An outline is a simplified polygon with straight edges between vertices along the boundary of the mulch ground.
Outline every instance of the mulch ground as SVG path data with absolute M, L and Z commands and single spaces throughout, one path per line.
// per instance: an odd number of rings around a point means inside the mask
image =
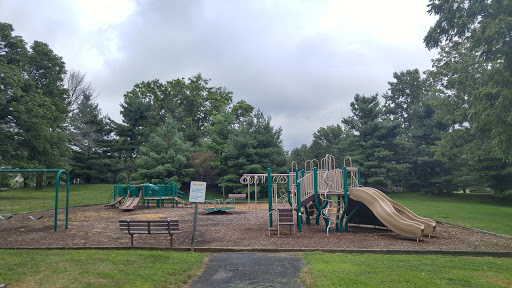
M 276 248 L 372 249 L 448 250 L 465 251 L 512 251 L 512 238 L 472 230 L 438 223 L 438 229 L 431 238 L 426 237 L 419 241 L 402 237 L 392 231 L 351 226 L 348 233 L 326 233 L 323 225 L 304 225 L 303 233 L 289 233 L 288 229 L 282 229 L 280 236 L 268 234 L 268 213 L 265 209 L 265 204 L 261 204 L 258 210 L 247 210 L 247 205 L 237 204 L 237 208 L 227 213 L 208 213 L 200 207 L 198 215 L 195 247 Z M 69 229 L 65 230 L 64 210 L 59 210 L 58 219 L 58 232 L 53 231 L 54 211 L 45 211 L 41 220 L 35 221 L 28 219 L 29 214 L 16 214 L 10 220 L 0 221 L 0 248 L 32 247 L 109 247 L 130 246 L 130 236 L 120 233 L 118 219 L 179 219 L 182 233 L 175 236 L 175 247 L 190 247 L 194 212 L 194 208 L 170 208 L 168 203 L 165 208 L 138 209 L 130 212 L 124 212 L 118 209 L 103 208 L 103 205 L 69 208 Z M 134 245 L 138 247 L 169 247 L 168 235 L 135 235 Z M 42 213 L 34 213 L 35 217 Z

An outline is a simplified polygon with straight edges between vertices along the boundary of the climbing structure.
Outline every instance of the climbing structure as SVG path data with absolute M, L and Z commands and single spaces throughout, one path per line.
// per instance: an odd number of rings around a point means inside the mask
M 291 163 L 293 172 L 288 171 L 284 174 L 273 174 L 270 168 L 266 174 L 244 174 L 241 179 L 241 183 L 249 185 L 254 184 L 262 183 L 267 183 L 269 211 L 269 231 L 279 231 L 279 225 L 290 225 L 288 217 L 284 224 L 278 216 L 284 213 L 288 215 L 290 211 L 295 211 L 296 215 L 295 222 L 299 232 L 302 232 L 303 220 L 310 226 L 312 217 L 314 217 L 316 225 L 320 225 L 320 219 L 325 223 L 326 234 L 335 230 L 341 232 L 348 231 L 348 223 L 384 226 L 405 237 L 420 239 L 424 235 L 431 235 L 436 229 L 435 221 L 415 215 L 412 211 L 392 200 L 379 190 L 360 186 L 360 172 L 358 167 L 353 167 L 350 157 L 345 157 L 342 168 L 336 168 L 335 158 L 331 155 L 327 155 L 320 162 L 314 159 L 306 161 L 303 169 L 299 171 L 296 162 Z M 275 221 L 278 227 L 273 227 Z

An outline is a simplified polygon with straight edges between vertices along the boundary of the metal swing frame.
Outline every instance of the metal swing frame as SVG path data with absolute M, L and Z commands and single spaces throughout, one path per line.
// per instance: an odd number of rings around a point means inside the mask
M 55 199 L 54 222 L 54 231 L 57 232 L 58 214 L 58 202 L 59 184 L 59 180 L 62 173 L 65 173 L 67 177 L 66 182 L 66 199 L 65 226 L 65 230 L 68 230 L 69 198 L 69 175 L 67 171 L 63 169 L 0 169 L 0 173 L 5 172 L 15 173 L 18 172 L 57 172 L 56 180 L 55 184 L 56 186 Z M 32 220 L 38 220 L 37 218 Z M 35 218 L 37 217 L 32 217 Z

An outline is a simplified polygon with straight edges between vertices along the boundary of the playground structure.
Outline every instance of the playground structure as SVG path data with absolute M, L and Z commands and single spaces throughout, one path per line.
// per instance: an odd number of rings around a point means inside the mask
M 155 185 L 146 183 L 142 184 L 136 184 L 120 185 L 116 182 L 112 196 L 112 200 L 110 203 L 103 205 L 106 207 L 114 207 L 119 204 L 119 209 L 126 211 L 130 211 L 136 209 L 139 203 L 142 203 L 142 209 L 149 208 L 150 201 L 155 201 L 157 208 L 164 207 L 166 200 L 171 201 L 173 208 L 181 206 L 184 207 L 190 204 L 182 199 L 184 197 L 185 193 L 179 190 L 179 185 L 172 183 Z
M 386 227 L 400 235 L 410 238 L 420 239 L 424 235 L 431 235 L 436 229 L 435 221 L 418 216 L 405 207 L 387 197 L 384 193 L 376 189 L 360 185 L 360 167 L 353 167 L 350 157 L 345 157 L 342 169 L 336 168 L 334 156 L 327 155 L 320 162 L 315 159 L 306 161 L 303 169 L 299 171 L 296 162 L 292 163 L 293 172 L 288 171 L 284 174 L 272 174 L 270 167 L 266 174 L 245 174 L 241 177 L 240 182 L 248 185 L 262 183 L 267 183 L 269 220 L 269 232 L 274 231 L 279 232 L 279 225 L 296 225 L 299 233 L 302 232 L 303 219 L 307 225 L 311 225 L 311 217 L 315 217 L 316 225 L 320 225 L 320 218 L 324 221 L 327 235 L 330 231 L 348 232 L 348 223 Z M 296 212 L 296 224 L 289 217 L 291 212 Z M 283 217 L 279 215 L 288 215 Z
M 67 171 L 63 169 L 1 169 L 0 173 L 15 173 L 13 174 L 25 172 L 31 173 L 36 172 L 44 173 L 51 172 L 57 172 L 55 183 L 55 197 L 54 220 L 54 231 L 57 232 L 58 216 L 58 201 L 59 187 L 60 177 L 63 172 L 66 176 L 66 195 L 65 226 L 65 230 L 68 230 L 69 198 L 69 175 Z M 0 215 L 0 220 L 7 220 L 12 218 L 12 210 L 11 215 L 7 216 Z M 30 220 L 40 220 L 43 216 L 35 216 L 29 215 Z M 11 203 L 13 201 L 14 195 L 12 195 Z M 44 209 L 44 201 L 43 203 L 43 211 Z M 14 194 L 14 189 L 12 193 Z

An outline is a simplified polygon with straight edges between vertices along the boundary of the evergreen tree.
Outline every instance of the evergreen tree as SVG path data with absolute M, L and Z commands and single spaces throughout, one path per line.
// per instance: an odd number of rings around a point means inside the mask
M 252 117 L 254 107 L 243 100 L 241 100 L 234 104 L 231 108 L 224 112 L 221 111 L 212 118 L 212 122 L 205 126 L 204 130 L 206 137 L 205 141 L 201 141 L 202 152 L 213 155 L 210 164 L 210 171 L 215 172 L 219 178 L 226 175 L 227 167 L 227 159 L 225 151 L 228 149 L 229 143 L 228 144 L 229 137 L 239 126 L 242 121 L 249 117 Z M 213 183 L 217 183 L 218 181 L 217 177 L 214 177 L 209 180 Z
M 379 102 L 377 94 L 370 96 L 355 94 L 354 101 L 350 104 L 353 115 L 342 120 L 347 127 L 355 132 L 354 146 L 355 150 L 351 157 L 361 168 L 362 181 L 365 186 L 371 186 L 383 190 L 387 190 L 394 186 L 402 186 L 404 177 L 410 165 L 398 162 L 399 151 L 403 150 L 404 143 L 399 138 L 401 131 L 401 122 L 383 118 L 383 110 Z
M 178 124 L 169 116 L 164 125 L 160 127 L 153 133 L 149 137 L 148 143 L 140 147 L 138 155 L 135 161 L 136 166 L 139 168 L 135 175 L 136 179 L 140 181 L 155 179 L 165 179 L 172 178 L 177 182 L 188 182 L 191 171 L 190 169 L 186 169 L 186 165 L 190 158 L 190 153 L 191 143 L 186 141 L 182 132 L 178 132 Z
M 124 100 L 121 106 L 121 114 L 123 118 L 123 123 L 115 123 L 115 132 L 119 139 L 115 149 L 117 153 L 121 158 L 122 162 L 121 161 L 125 180 L 129 180 L 136 171 L 135 159 L 138 153 L 138 149 L 144 144 L 147 143 L 149 136 L 155 129 L 150 125 L 150 118 L 152 106 L 151 102 L 132 90 L 124 95 Z
M 399 135 L 404 144 L 403 149 L 396 155 L 398 163 L 407 163 L 411 166 L 403 180 L 404 187 L 410 191 L 417 191 L 430 192 L 437 191 L 442 183 L 444 178 L 448 172 L 445 168 L 442 161 L 434 159 L 432 149 L 436 142 L 441 139 L 441 134 L 448 129 L 446 125 L 434 118 L 435 111 L 431 104 L 434 96 L 427 93 L 428 89 L 428 84 L 426 79 L 422 78 L 418 69 L 394 72 L 393 75 L 394 81 L 388 82 L 390 88 L 383 96 L 385 103 L 385 116 L 402 123 L 401 135 Z
M 228 187 L 236 191 L 242 192 L 244 191 L 240 184 L 240 177 L 246 173 L 266 173 L 267 168 L 271 168 L 274 173 L 283 171 L 285 164 L 285 152 L 282 146 L 281 134 L 282 128 L 274 129 L 270 122 L 271 118 L 266 116 L 258 109 L 252 116 L 244 118 L 230 134 L 226 148 L 225 153 L 227 161 L 227 173 L 221 181 Z M 265 197 L 264 192 L 260 195 Z
M 111 121 L 108 117 L 102 117 L 98 104 L 92 101 L 92 97 L 90 93 L 81 94 L 81 100 L 77 105 L 75 111 L 69 116 L 69 130 L 70 143 L 73 150 L 70 176 L 73 178 L 78 178 L 87 183 L 114 183 L 120 168 L 120 164 L 112 150 L 113 146 L 113 140 L 112 135 L 114 131 Z

